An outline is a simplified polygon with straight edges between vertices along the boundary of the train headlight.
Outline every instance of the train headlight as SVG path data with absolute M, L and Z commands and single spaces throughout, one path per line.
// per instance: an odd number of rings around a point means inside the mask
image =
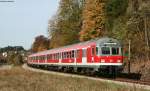
M 101 63 L 105 63 L 105 59 L 101 59 Z
M 113 60 L 110 60 L 110 62 L 113 62 Z
M 117 60 L 118 63 L 122 62 L 120 61 L 122 60 Z

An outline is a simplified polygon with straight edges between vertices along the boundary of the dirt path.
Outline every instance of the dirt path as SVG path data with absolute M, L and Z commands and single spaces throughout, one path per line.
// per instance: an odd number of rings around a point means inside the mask
M 36 72 L 40 72 L 48 74 L 60 75 L 63 76 L 72 77 L 81 78 L 93 80 L 104 82 L 113 83 L 120 85 L 128 86 L 133 87 L 145 89 L 150 90 L 150 86 L 146 85 L 142 85 L 133 83 L 122 82 L 109 80 L 97 78 L 84 76 L 71 74 L 67 73 L 69 74 L 65 73 L 63 73 L 50 71 L 42 70 L 34 68 L 28 67 L 25 63 L 22 67 L 26 70 L 30 70 Z

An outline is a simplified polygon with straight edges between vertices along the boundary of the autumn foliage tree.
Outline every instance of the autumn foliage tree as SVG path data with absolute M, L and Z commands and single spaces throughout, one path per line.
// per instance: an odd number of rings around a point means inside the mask
M 105 0 L 85 0 L 85 3 L 82 14 L 83 21 L 82 24 L 82 28 L 80 34 L 80 40 L 83 41 L 98 37 L 103 36 L 105 28 L 105 11 L 104 13 L 105 9 L 104 11 L 105 4 Z
M 61 0 L 60 3 L 60 5 L 57 13 L 54 18 L 50 20 L 49 25 L 49 30 L 48 30 L 51 40 L 50 47 L 53 48 L 54 48 L 67 45 L 78 42 L 79 41 L 79 37 L 78 35 L 81 29 L 81 18 L 82 4 L 82 0 Z
M 49 42 L 50 42 L 48 38 L 47 38 L 42 35 L 40 35 L 36 37 L 32 45 L 32 49 L 31 47 L 32 52 L 37 52 L 47 50 L 49 47 Z

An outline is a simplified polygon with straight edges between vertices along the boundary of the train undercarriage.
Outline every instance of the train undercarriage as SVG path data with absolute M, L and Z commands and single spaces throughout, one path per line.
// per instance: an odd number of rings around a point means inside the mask
M 72 66 L 68 65 L 70 66 L 64 65 L 66 66 L 54 65 L 42 65 L 32 64 L 28 64 L 28 66 L 40 69 L 54 71 L 69 73 L 74 73 L 83 75 L 94 76 L 92 75 L 99 76 L 108 77 L 115 78 L 119 72 L 120 73 L 122 71 L 122 67 L 120 66 Z

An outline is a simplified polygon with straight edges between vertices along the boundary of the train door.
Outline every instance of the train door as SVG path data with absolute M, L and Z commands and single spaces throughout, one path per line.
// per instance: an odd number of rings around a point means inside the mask
M 76 52 L 76 63 L 82 63 L 82 49 L 78 49 Z
M 87 63 L 90 63 L 92 59 L 91 58 L 91 48 L 89 48 L 91 47 L 87 48 Z
M 87 49 L 82 49 L 82 64 L 86 64 L 87 62 Z

